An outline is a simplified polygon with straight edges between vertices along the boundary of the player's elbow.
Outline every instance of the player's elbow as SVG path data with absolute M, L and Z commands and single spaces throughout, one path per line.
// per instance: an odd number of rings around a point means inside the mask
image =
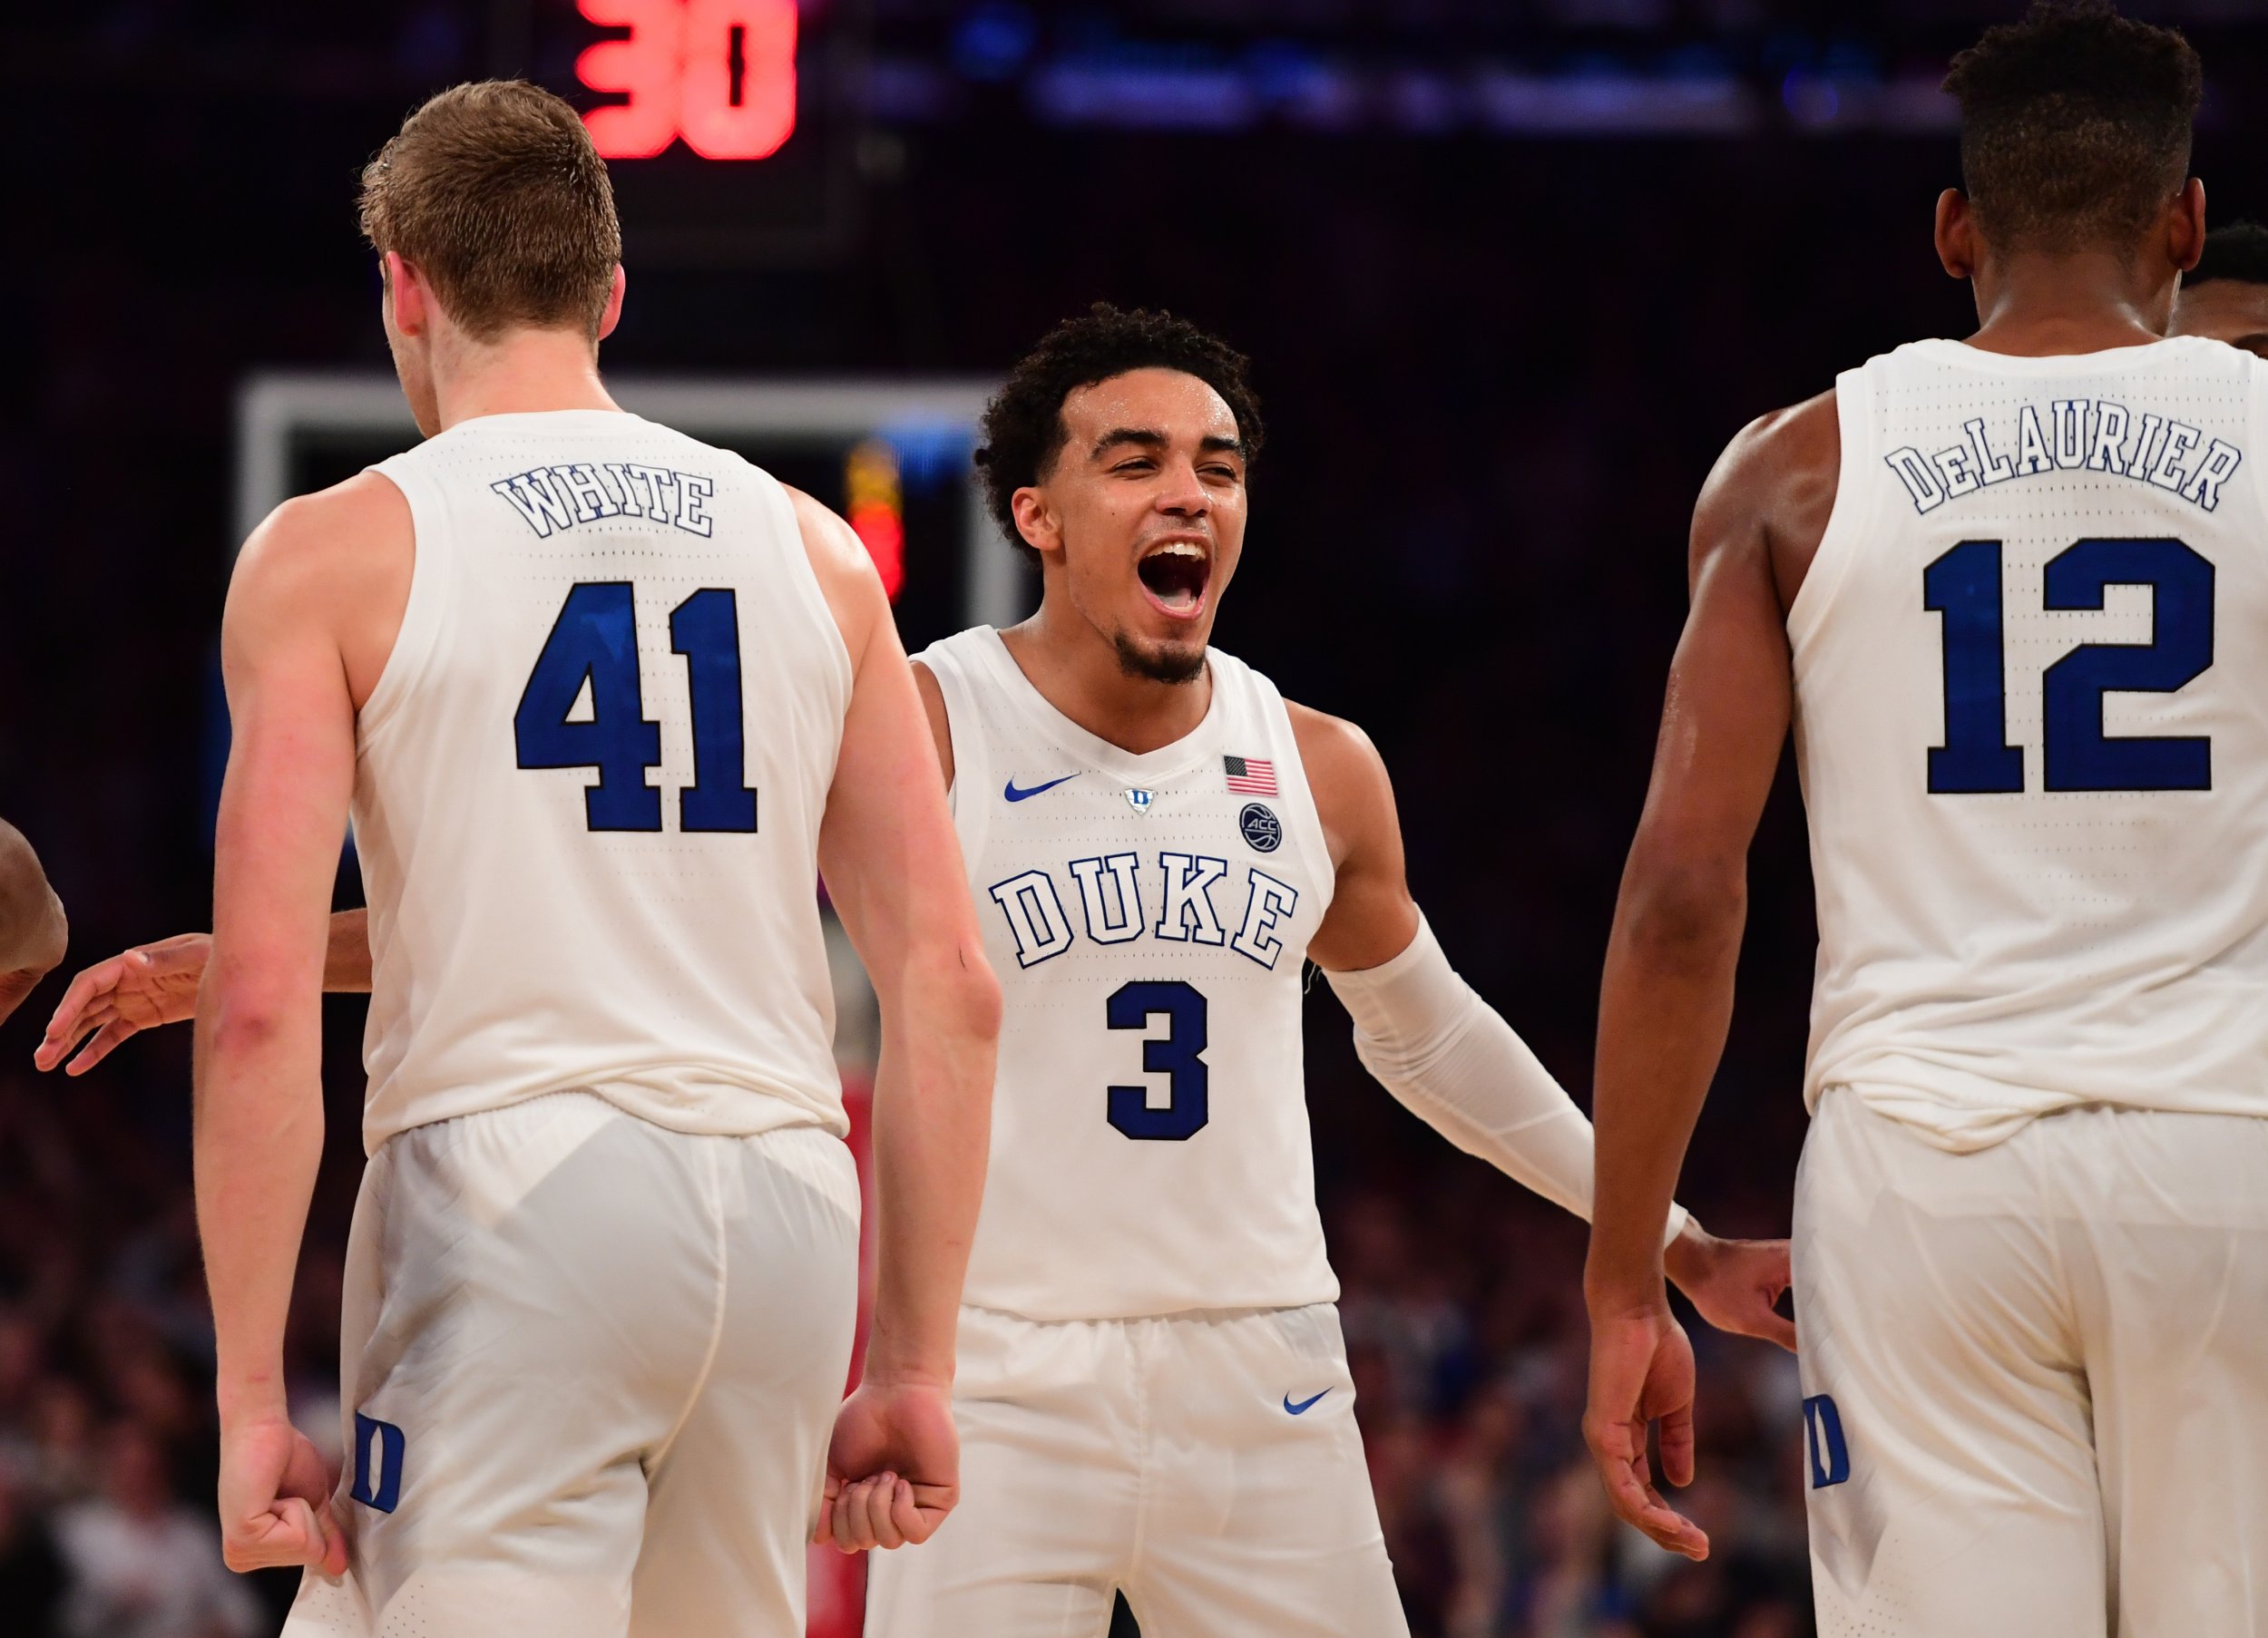
M 252 1062 L 274 1051 L 288 1034 L 291 1011 L 282 996 L 267 986 L 221 980 L 209 984 L 203 999 L 206 1019 L 201 1046 L 212 1061 Z
M 1647 956 L 1681 965 L 1723 958 L 1737 951 L 1745 913 L 1745 858 L 1740 853 L 1642 837 L 1634 847 L 1625 873 L 1618 918 L 1619 939 Z
M 958 1041 L 996 1041 L 1002 1020 L 1002 990 L 973 933 L 962 938 L 942 937 L 919 942 L 910 951 L 895 983 L 876 982 L 886 1027 L 894 1022 L 906 1030 L 908 1039 L 934 1038 L 942 1035 Z
M 1003 1021 L 1003 990 L 981 949 L 973 939 L 941 953 L 936 964 L 937 1007 L 942 1013 L 955 1022 L 967 1038 L 989 1043 L 998 1039 Z

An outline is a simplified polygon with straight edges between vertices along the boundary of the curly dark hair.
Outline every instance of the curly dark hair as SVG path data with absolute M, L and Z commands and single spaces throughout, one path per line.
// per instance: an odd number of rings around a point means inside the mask
M 1983 232 L 1999 246 L 2062 252 L 2095 246 L 2132 246 L 2185 182 L 2191 151 L 2192 125 L 2204 92 L 2199 55 L 2179 32 L 2122 17 L 2109 0 L 2036 0 L 2020 22 L 1995 26 L 1953 60 L 1943 87 L 1960 102 L 1962 177 Z
M 2268 227 L 2244 219 L 2212 229 L 2205 237 L 2202 256 L 2196 267 L 2184 277 L 2185 289 L 2214 280 L 2230 280 L 2256 284 L 2268 284 Z
M 1248 380 L 1248 360 L 1221 339 L 1165 311 L 1127 310 L 1099 301 L 1085 314 L 1057 324 L 1016 364 L 985 410 L 981 426 L 983 442 L 973 458 L 983 475 L 989 504 L 1008 540 L 1023 551 L 1032 551 L 1016 528 L 1011 499 L 1017 490 L 1041 483 L 1070 435 L 1061 412 L 1071 392 L 1138 369 L 1155 367 L 1184 372 L 1204 381 L 1220 395 L 1235 419 L 1248 472 L 1264 439 L 1258 400 Z

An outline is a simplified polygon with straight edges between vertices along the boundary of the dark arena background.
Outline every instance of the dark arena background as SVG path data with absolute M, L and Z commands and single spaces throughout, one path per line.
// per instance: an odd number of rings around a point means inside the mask
M 1460 967 L 1586 1101 L 1599 964 L 1684 594 L 1686 515 L 1716 453 L 1741 424 L 1909 337 L 1965 333 L 1972 313 L 1931 251 L 1932 200 L 1957 174 L 1945 62 L 2014 0 L 1138 0 L 1074 7 L 973 0 L 84 0 L 11 7 L 0 27 L 0 132 L 8 163 L 0 569 L 0 810 L 40 847 L 73 918 L 70 960 L 0 1033 L 0 1630 L 31 1638 L 242 1638 L 276 1632 L 291 1580 L 227 1576 L 210 1535 L 210 1340 L 189 1190 L 190 1039 L 184 1028 L 136 1038 L 83 1080 L 35 1075 L 30 1053 L 68 974 L 129 944 L 209 924 L 212 795 L 226 735 L 214 657 L 224 578 L 249 513 L 400 447 L 411 434 L 390 384 L 374 268 L 353 219 L 357 169 L 425 94 L 464 78 L 526 73 L 576 99 L 615 164 L 631 278 L 625 319 L 602 356 L 626 403 L 748 452 L 843 510 L 899 574 L 912 646 L 980 614 L 1013 619 L 1034 591 L 966 502 L 967 407 L 1041 330 L 1096 299 L 1169 307 L 1249 353 L 1270 424 L 1246 555 L 1218 635 L 1298 698 L 1366 726 L 1395 775 L 1415 891 Z M 1701 1474 L 1686 1502 L 1718 1549 L 1692 1565 L 1613 1526 L 1580 1444 L 1583 1227 L 1445 1146 L 1361 1072 L 1334 1000 L 1310 1004 L 1310 1088 L 1322 1191 L 1378 1500 L 1414 1633 L 1442 1638 L 1791 1638 L 1810 1630 L 1794 1369 L 1772 1349 L 1701 1333 Z M 1756 847 L 1739 1012 L 1680 1194 L 1719 1233 L 1784 1234 L 1804 1116 L 1798 1097 L 1813 938 L 1803 813 L 1789 776 Z M 2187 28 L 2210 85 L 2196 161 L 2218 221 L 2268 212 L 2268 6 L 2244 0 L 2137 0 L 2136 14 Z M 309 1425 L 336 1425 L 337 1270 L 358 1170 L 359 1002 L 327 1002 L 329 1153 L 298 1289 L 292 1394 Z M 684 30 L 683 87 L 658 89 L 599 47 L 631 30 Z M 815 1559 L 812 1632 L 856 1632 L 857 1565 Z M 846 1075 L 862 1075 L 856 1007 L 846 1009 Z

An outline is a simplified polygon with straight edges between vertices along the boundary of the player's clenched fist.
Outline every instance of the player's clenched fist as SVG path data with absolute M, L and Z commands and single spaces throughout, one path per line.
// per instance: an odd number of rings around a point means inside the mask
M 332 1577 L 345 1574 L 347 1545 L 328 1503 L 334 1479 L 312 1443 L 286 1420 L 260 1420 L 223 1430 L 219 1501 L 224 1562 L 234 1571 L 309 1565 Z
M 838 1415 L 829 1450 L 825 1493 L 813 1539 L 848 1553 L 926 1542 L 958 1501 L 959 1444 L 947 1389 L 931 1385 L 887 1386 L 868 1382 L 846 1400 Z

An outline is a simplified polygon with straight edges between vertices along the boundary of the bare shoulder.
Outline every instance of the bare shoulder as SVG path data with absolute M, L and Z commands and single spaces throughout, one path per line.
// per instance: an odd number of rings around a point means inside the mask
M 1303 765 L 1335 862 L 1344 862 L 1349 853 L 1377 828 L 1397 829 L 1391 783 L 1383 760 L 1366 731 L 1351 721 L 1287 700 L 1285 704 Z
M 1385 778 L 1384 764 L 1369 735 L 1355 723 L 1286 699 L 1286 707 L 1309 781 L 1312 785 L 1359 784 Z
M 857 536 L 847 522 L 807 492 L 783 484 L 795 512 L 807 552 L 823 580 L 830 576 L 873 578 L 872 562 Z
M 1807 400 L 1762 414 L 1744 427 L 1728 444 L 1724 459 L 1805 460 L 1823 457 L 1832 462 L 1839 460 L 1839 419 L 1836 391 L 1832 388 Z
M 1793 601 L 1831 517 L 1840 476 L 1841 429 L 1835 392 L 1832 390 L 1755 419 L 1732 439 L 1712 470 L 1695 509 L 1689 568 L 1696 579 L 1707 562 L 1728 550 L 1748 550 L 1768 556 L 1784 608 Z
M 855 668 L 879 619 L 887 619 L 887 599 L 865 547 L 846 522 L 808 493 L 783 485 L 793 507 L 806 553 Z
M 318 580 L 382 574 L 387 557 L 406 557 L 414 548 L 414 530 L 407 500 L 394 483 L 374 472 L 365 472 L 331 487 L 282 502 L 249 536 L 238 558 L 235 579 L 288 584 L 310 577 Z
M 230 618 L 238 624 L 275 615 L 320 619 L 342 635 L 351 625 L 390 619 L 396 625 L 406 605 L 415 561 L 415 531 L 407 500 L 395 483 L 367 471 L 329 488 L 287 500 L 268 515 L 245 541 L 233 570 L 229 595 Z

